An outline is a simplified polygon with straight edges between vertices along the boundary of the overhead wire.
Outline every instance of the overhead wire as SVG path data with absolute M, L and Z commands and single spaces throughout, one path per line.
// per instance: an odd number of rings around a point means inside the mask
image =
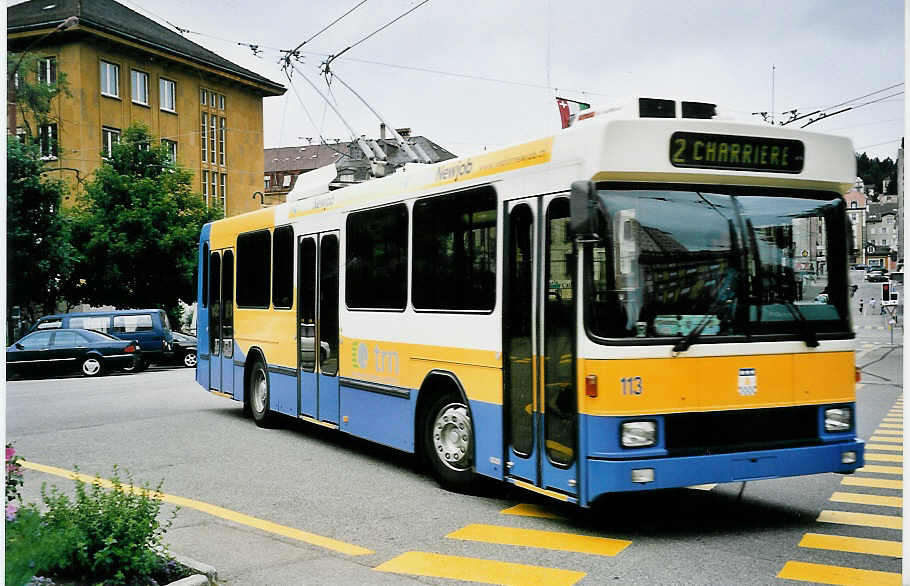
M 362 0 L 362 1 L 327 25 L 322 29 L 305 40 L 293 49 L 289 50 L 281 50 L 286 53 L 284 59 L 285 63 L 289 65 L 290 58 L 299 54 L 299 49 L 333 26 L 361 6 L 366 3 L 367 0 Z

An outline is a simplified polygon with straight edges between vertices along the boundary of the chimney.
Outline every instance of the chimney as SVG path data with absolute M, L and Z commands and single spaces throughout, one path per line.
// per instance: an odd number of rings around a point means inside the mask
M 383 140 L 386 138 L 386 126 L 384 122 L 380 124 L 380 139 Z

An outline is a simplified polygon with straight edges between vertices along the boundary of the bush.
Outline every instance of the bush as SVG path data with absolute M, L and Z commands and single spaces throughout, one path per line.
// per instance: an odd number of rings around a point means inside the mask
M 110 480 L 113 490 L 105 490 L 97 477 L 90 487 L 83 481 L 76 478 L 75 497 L 74 501 L 53 486 L 49 490 L 42 485 L 41 494 L 46 511 L 42 516 L 34 505 L 28 505 L 19 511 L 14 522 L 7 525 L 7 584 L 25 582 L 9 580 L 14 576 L 18 579 L 39 575 L 49 575 L 65 579 L 108 584 L 157 584 L 156 579 L 170 579 L 174 564 L 168 557 L 162 538 L 174 521 L 176 510 L 164 524 L 158 521 L 161 503 L 159 493 L 161 482 L 154 490 L 146 486 L 136 487 L 127 472 L 125 484 L 120 478 L 119 469 L 115 466 Z

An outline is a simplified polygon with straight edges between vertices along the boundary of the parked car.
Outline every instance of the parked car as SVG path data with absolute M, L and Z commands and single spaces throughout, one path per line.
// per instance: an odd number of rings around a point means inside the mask
M 126 367 L 126 370 L 143 370 L 151 363 L 160 363 L 169 362 L 172 358 L 172 335 L 166 313 L 160 309 L 146 309 L 142 310 L 117 310 L 59 314 L 43 316 L 30 328 L 28 332 L 61 328 L 82 328 L 102 332 L 124 340 L 137 340 L 142 351 L 142 358 L 136 365 Z
M 857 264 L 852 267 L 853 270 L 865 270 L 867 269 L 867 265 L 863 264 Z
M 142 360 L 142 353 L 137 340 L 125 340 L 100 332 L 90 330 L 73 328 L 62 328 L 50 330 L 39 330 L 26 335 L 6 350 L 7 373 L 22 376 L 33 373 L 56 374 L 79 372 L 88 377 L 99 376 L 110 370 L 134 366 Z
M 195 368 L 197 363 L 197 338 L 187 333 L 176 331 L 171 332 L 173 338 L 172 349 L 174 362 L 180 363 L 189 368 Z
M 888 276 L 884 273 L 880 271 L 871 271 L 865 275 L 865 280 L 871 283 L 874 282 L 886 282 L 890 280 Z

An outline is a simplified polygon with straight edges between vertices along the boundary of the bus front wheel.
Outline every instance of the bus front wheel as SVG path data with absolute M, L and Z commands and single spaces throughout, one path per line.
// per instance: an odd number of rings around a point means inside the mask
M 434 477 L 446 488 L 465 491 L 474 481 L 473 461 L 473 430 L 470 412 L 459 396 L 453 393 L 446 393 L 435 399 L 426 413 L 423 426 L 423 449 Z
M 268 374 L 265 365 L 261 360 L 257 360 L 250 374 L 248 394 L 250 407 L 255 423 L 260 427 L 269 427 L 272 421 L 273 415 L 269 409 L 269 383 Z

